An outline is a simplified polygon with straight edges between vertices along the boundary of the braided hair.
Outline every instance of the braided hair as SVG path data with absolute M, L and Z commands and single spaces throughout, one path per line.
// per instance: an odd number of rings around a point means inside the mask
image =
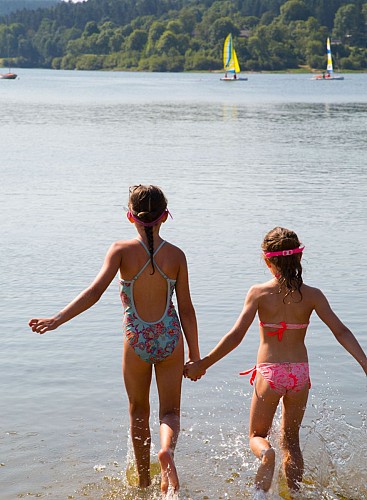
M 278 278 L 280 285 L 285 285 L 286 291 L 285 298 L 294 291 L 298 291 L 302 299 L 301 287 L 303 283 L 302 273 L 301 256 L 303 254 L 298 253 L 292 255 L 282 256 L 276 256 L 268 258 L 269 261 L 276 266 L 279 271 L 280 276 Z M 301 243 L 296 233 L 288 229 L 280 227 L 276 227 L 265 235 L 262 245 L 263 252 L 272 252 L 295 249 L 301 246 Z
M 144 223 L 154 222 L 164 211 L 167 207 L 167 200 L 161 189 L 159 187 L 152 185 L 139 185 L 130 187 L 129 208 L 133 215 Z M 153 256 L 154 254 L 153 227 L 144 227 L 148 242 L 148 246 L 152 268 L 152 275 L 155 271 Z

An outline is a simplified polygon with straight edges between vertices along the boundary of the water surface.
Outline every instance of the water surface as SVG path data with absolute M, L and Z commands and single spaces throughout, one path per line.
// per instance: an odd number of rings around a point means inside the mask
M 296 230 L 306 247 L 304 258 L 304 281 L 324 290 L 335 310 L 367 349 L 366 327 L 365 258 L 363 250 L 367 245 L 367 175 L 366 171 L 367 75 L 346 75 L 344 82 L 317 82 L 304 75 L 249 75 L 249 81 L 226 84 L 215 74 L 143 74 L 21 70 L 19 80 L 0 82 L 0 104 L 3 117 L 0 132 L 2 286 L 1 299 L 3 323 L 0 374 L 3 388 L 0 433 L 1 455 L 1 498 L 136 498 L 141 495 L 126 485 L 125 470 L 130 458 L 127 400 L 121 376 L 121 311 L 117 279 L 96 306 L 57 331 L 40 337 L 27 330 L 29 317 L 54 314 L 88 284 L 99 270 L 108 247 L 114 240 L 134 237 L 133 227 L 126 221 L 124 209 L 130 184 L 149 183 L 159 184 L 166 193 L 174 220 L 164 224 L 162 236 L 184 248 L 189 264 L 191 290 L 198 317 L 202 353 L 206 354 L 232 325 L 240 311 L 248 287 L 269 277 L 260 257 L 260 242 L 266 231 L 279 224 Z M 247 439 L 251 386 L 237 372 L 254 365 L 258 342 L 257 327 L 254 323 L 240 347 L 208 371 L 200 383 L 183 382 L 182 429 L 176 455 L 184 499 L 250 498 L 256 462 L 248 448 Z M 301 433 L 306 467 L 303 498 L 367 499 L 366 473 L 366 380 L 361 368 L 341 347 L 317 317 L 312 317 L 308 341 L 313 386 Z M 153 384 L 152 395 L 153 455 L 158 449 L 157 394 Z M 270 498 L 286 497 L 282 480 L 276 477 Z M 158 477 L 145 498 L 159 497 Z M 273 440 L 276 446 L 281 417 L 276 415 Z

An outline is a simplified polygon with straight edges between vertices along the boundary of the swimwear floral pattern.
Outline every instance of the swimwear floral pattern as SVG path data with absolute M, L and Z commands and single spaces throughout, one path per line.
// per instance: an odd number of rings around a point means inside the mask
M 284 362 L 286 363 L 260 363 L 252 369 L 239 373 L 242 375 L 252 373 L 250 381 L 251 385 L 252 385 L 258 371 L 273 390 L 279 394 L 283 395 L 289 392 L 299 392 L 307 383 L 311 388 L 311 384 L 309 374 L 309 366 L 307 362 L 291 363 Z
M 167 310 L 163 317 L 159 322 L 153 323 L 145 322 L 137 315 L 133 301 L 133 281 L 125 281 L 121 280 L 122 287 L 120 293 L 122 304 L 125 311 L 123 320 L 123 324 L 126 338 L 138 356 L 145 361 L 153 364 L 162 360 L 173 353 L 181 334 L 181 327 L 172 299 L 175 286 L 175 281 L 169 279 L 169 293 Z

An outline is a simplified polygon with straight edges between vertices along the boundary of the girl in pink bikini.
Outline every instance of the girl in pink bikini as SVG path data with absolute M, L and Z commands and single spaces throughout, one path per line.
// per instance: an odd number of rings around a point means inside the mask
M 238 346 L 258 313 L 260 329 L 260 342 L 256 366 L 250 370 L 241 372 L 241 376 L 252 373 L 250 383 L 256 382 L 251 405 L 250 415 L 249 444 L 255 456 L 261 460 L 255 479 L 257 498 L 264 497 L 271 485 L 275 463 L 275 453 L 268 439 L 277 406 L 282 398 L 282 443 L 284 471 L 290 490 L 298 491 L 303 475 L 303 459 L 299 442 L 299 431 L 304 414 L 311 384 L 310 380 L 307 351 L 304 342 L 311 314 L 314 310 L 320 318 L 330 329 L 339 343 L 353 356 L 367 375 L 367 359 L 365 353 L 352 333 L 341 321 L 333 311 L 322 292 L 303 283 L 301 260 L 304 248 L 294 232 L 277 226 L 266 235 L 262 244 L 263 256 L 266 264 L 273 276 L 271 280 L 251 287 L 248 293 L 241 313 L 233 327 L 207 356 L 199 361 L 185 365 L 185 375 L 195 381 L 205 374 L 206 370 Z

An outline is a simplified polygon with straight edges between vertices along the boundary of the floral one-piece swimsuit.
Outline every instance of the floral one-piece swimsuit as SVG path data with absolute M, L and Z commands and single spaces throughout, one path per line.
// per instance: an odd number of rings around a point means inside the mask
M 180 322 L 175 308 L 172 299 L 175 288 L 176 280 L 170 279 L 159 267 L 155 261 L 154 257 L 166 242 L 164 240 L 155 251 L 153 255 L 153 261 L 156 269 L 167 282 L 167 297 L 165 310 L 162 317 L 158 321 L 152 322 L 145 321 L 138 316 L 134 301 L 134 285 L 136 281 L 142 273 L 151 262 L 149 251 L 143 241 L 138 240 L 146 251 L 149 258 L 145 264 L 132 280 L 126 280 L 120 279 L 120 295 L 124 309 L 123 326 L 125 337 L 136 353 L 143 360 L 152 364 L 158 363 L 167 357 L 172 354 L 179 341 L 181 335 L 182 335 Z

